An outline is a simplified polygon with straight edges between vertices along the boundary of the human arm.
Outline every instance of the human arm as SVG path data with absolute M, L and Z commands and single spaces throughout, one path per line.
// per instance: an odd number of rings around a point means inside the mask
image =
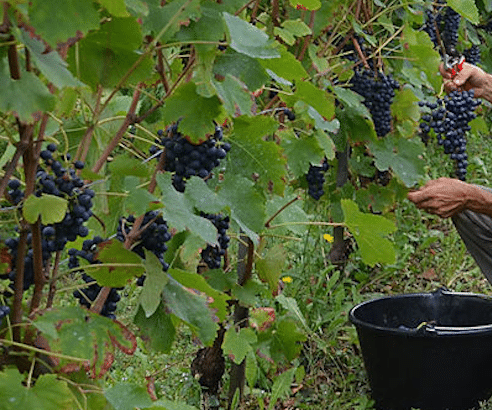
M 456 179 L 450 178 L 438 178 L 440 179 L 430 181 L 425 185 L 419 189 L 408 193 L 408 199 L 414 203 L 418 208 L 423 209 L 432 214 L 440 216 L 444 218 L 450 217 L 466 209 L 479 213 L 486 214 L 492 217 L 492 193 L 478 186 L 466 183 Z
M 492 76 L 480 68 L 474 65 L 465 62 L 463 65 L 462 70 L 457 73 L 453 76 L 451 72 L 446 70 L 443 64 L 440 65 L 439 69 L 444 81 L 444 85 L 447 92 L 459 89 L 468 90 L 473 89 L 476 98 L 483 98 L 492 103 Z

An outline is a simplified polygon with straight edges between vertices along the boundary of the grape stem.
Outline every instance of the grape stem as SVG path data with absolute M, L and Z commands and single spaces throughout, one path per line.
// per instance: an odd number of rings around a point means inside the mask
M 283 211 L 298 200 L 300 200 L 300 196 L 297 196 L 284 205 L 278 210 L 269 218 L 265 224 L 266 229 L 271 227 L 270 225 L 273 220 Z

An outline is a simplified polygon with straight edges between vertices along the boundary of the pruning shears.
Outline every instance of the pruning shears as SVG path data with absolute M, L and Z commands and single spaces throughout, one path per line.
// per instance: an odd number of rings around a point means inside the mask
M 447 71 L 451 70 L 451 73 L 453 77 L 459 72 L 462 70 L 464 62 L 465 62 L 465 58 L 463 55 L 459 56 L 455 56 L 445 53 L 444 54 L 443 60 L 445 68 Z

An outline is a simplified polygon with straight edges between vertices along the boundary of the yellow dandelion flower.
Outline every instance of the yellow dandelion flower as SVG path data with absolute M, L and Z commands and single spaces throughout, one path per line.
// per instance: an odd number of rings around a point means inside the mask
M 329 234 L 324 234 L 323 237 L 327 242 L 332 243 L 333 243 L 334 239 L 333 236 L 332 236 Z
M 293 279 L 291 278 L 293 277 L 288 276 L 282 277 L 281 281 L 282 280 L 285 283 L 291 283 Z

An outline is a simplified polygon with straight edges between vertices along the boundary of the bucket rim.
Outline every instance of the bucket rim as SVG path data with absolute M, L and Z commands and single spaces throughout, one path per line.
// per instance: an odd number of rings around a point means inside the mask
M 348 315 L 350 322 L 358 328 L 362 327 L 388 334 L 410 336 L 445 336 L 449 337 L 467 335 L 474 335 L 492 332 L 492 324 L 462 327 L 454 326 L 437 326 L 424 322 L 416 328 L 399 328 L 385 327 L 364 321 L 356 317 L 357 310 L 362 309 L 364 306 L 386 300 L 402 299 L 419 297 L 421 298 L 444 297 L 464 297 L 485 300 L 492 304 L 492 296 L 469 292 L 457 292 L 451 291 L 445 288 L 440 288 L 431 292 L 420 292 L 401 294 L 383 296 L 364 301 L 351 308 Z

